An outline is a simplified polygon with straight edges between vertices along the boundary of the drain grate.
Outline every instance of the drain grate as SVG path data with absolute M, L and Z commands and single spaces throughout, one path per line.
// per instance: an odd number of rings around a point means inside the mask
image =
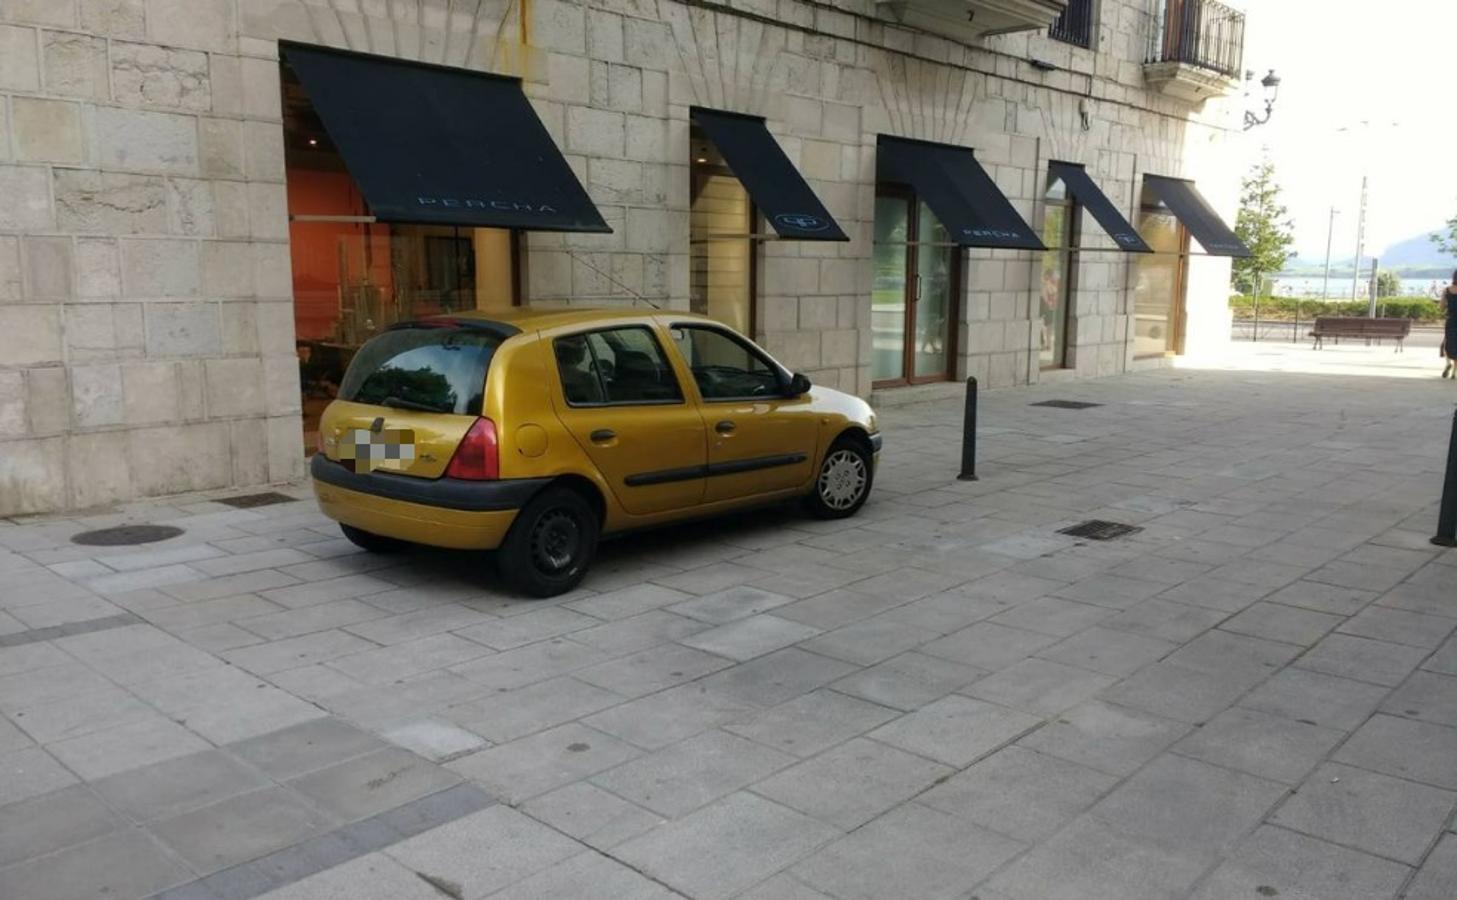
M 1052 400 L 1044 401 L 1029 404 L 1030 406 L 1039 407 L 1049 407 L 1053 408 L 1078 410 L 1099 407 L 1104 404 L 1082 401 L 1078 401 L 1056 399 Z
M 1102 520 L 1090 520 L 1061 530 L 1057 533 L 1098 541 L 1107 541 L 1137 533 L 1143 530 L 1142 528 L 1125 524 Z
M 127 525 L 78 533 L 70 538 L 73 543 L 91 546 L 121 546 L 151 543 L 168 539 L 183 534 L 183 529 L 173 526 L 151 525 Z
M 226 498 L 215 499 L 215 502 L 241 509 L 248 509 L 290 502 L 295 502 L 298 498 L 274 491 L 269 491 Z

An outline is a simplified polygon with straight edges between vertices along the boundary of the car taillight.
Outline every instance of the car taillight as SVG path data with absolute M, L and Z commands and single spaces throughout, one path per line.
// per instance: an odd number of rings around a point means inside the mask
M 458 446 L 445 473 L 446 477 L 474 480 L 493 480 L 499 478 L 499 458 L 497 434 L 494 423 L 489 419 L 482 417 L 476 420 Z

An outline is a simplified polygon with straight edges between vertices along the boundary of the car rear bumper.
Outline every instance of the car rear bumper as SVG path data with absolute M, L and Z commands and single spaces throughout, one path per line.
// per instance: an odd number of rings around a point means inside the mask
M 550 479 L 514 479 L 476 482 L 457 479 L 419 479 L 379 472 L 359 473 L 316 454 L 310 464 L 316 496 L 323 512 L 332 519 L 372 533 L 428 545 L 466 549 L 494 549 L 502 542 L 519 509 Z

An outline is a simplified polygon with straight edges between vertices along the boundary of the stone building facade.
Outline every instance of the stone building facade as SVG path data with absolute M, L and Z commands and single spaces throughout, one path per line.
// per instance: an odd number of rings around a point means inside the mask
M 888 135 L 968 146 L 1025 219 L 1041 228 L 1048 161 L 1082 163 L 1126 215 L 1133 215 L 1143 174 L 1189 176 L 1228 217 L 1237 176 L 1227 165 L 1228 109 L 1218 97 L 1200 105 L 1153 88 L 1143 65 L 1160 24 L 1152 0 L 1100 0 L 1089 50 L 1049 38 L 1045 29 L 965 41 L 898 24 L 893 6 L 865 0 L 0 0 L 0 515 L 89 507 L 135 497 L 296 479 L 304 474 L 280 87 L 280 39 L 518 76 L 536 112 L 612 230 L 602 234 L 525 233 L 521 292 L 527 302 L 687 307 L 690 288 L 690 107 L 765 116 L 770 131 L 848 236 L 849 242 L 757 241 L 754 335 L 775 356 L 821 383 L 869 396 L 877 136 Z M 1084 222 L 1063 369 L 1043 371 L 1036 350 L 1038 252 L 976 249 L 963 253 L 952 377 L 976 376 L 990 387 L 1116 373 L 1137 365 L 1132 338 L 1137 263 L 1090 221 Z M 1195 256 L 1187 262 L 1186 351 L 1227 340 L 1227 260 Z

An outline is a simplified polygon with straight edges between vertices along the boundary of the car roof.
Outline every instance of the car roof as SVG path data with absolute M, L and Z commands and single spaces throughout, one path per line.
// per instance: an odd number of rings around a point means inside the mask
M 448 314 L 443 318 L 465 319 L 483 322 L 494 322 L 511 326 L 522 331 L 541 330 L 564 326 L 606 324 L 626 320 L 638 320 L 655 315 L 668 315 L 685 320 L 713 321 L 704 316 L 679 310 L 585 308 L 581 307 L 536 307 L 524 306 L 505 311 L 471 310 Z

